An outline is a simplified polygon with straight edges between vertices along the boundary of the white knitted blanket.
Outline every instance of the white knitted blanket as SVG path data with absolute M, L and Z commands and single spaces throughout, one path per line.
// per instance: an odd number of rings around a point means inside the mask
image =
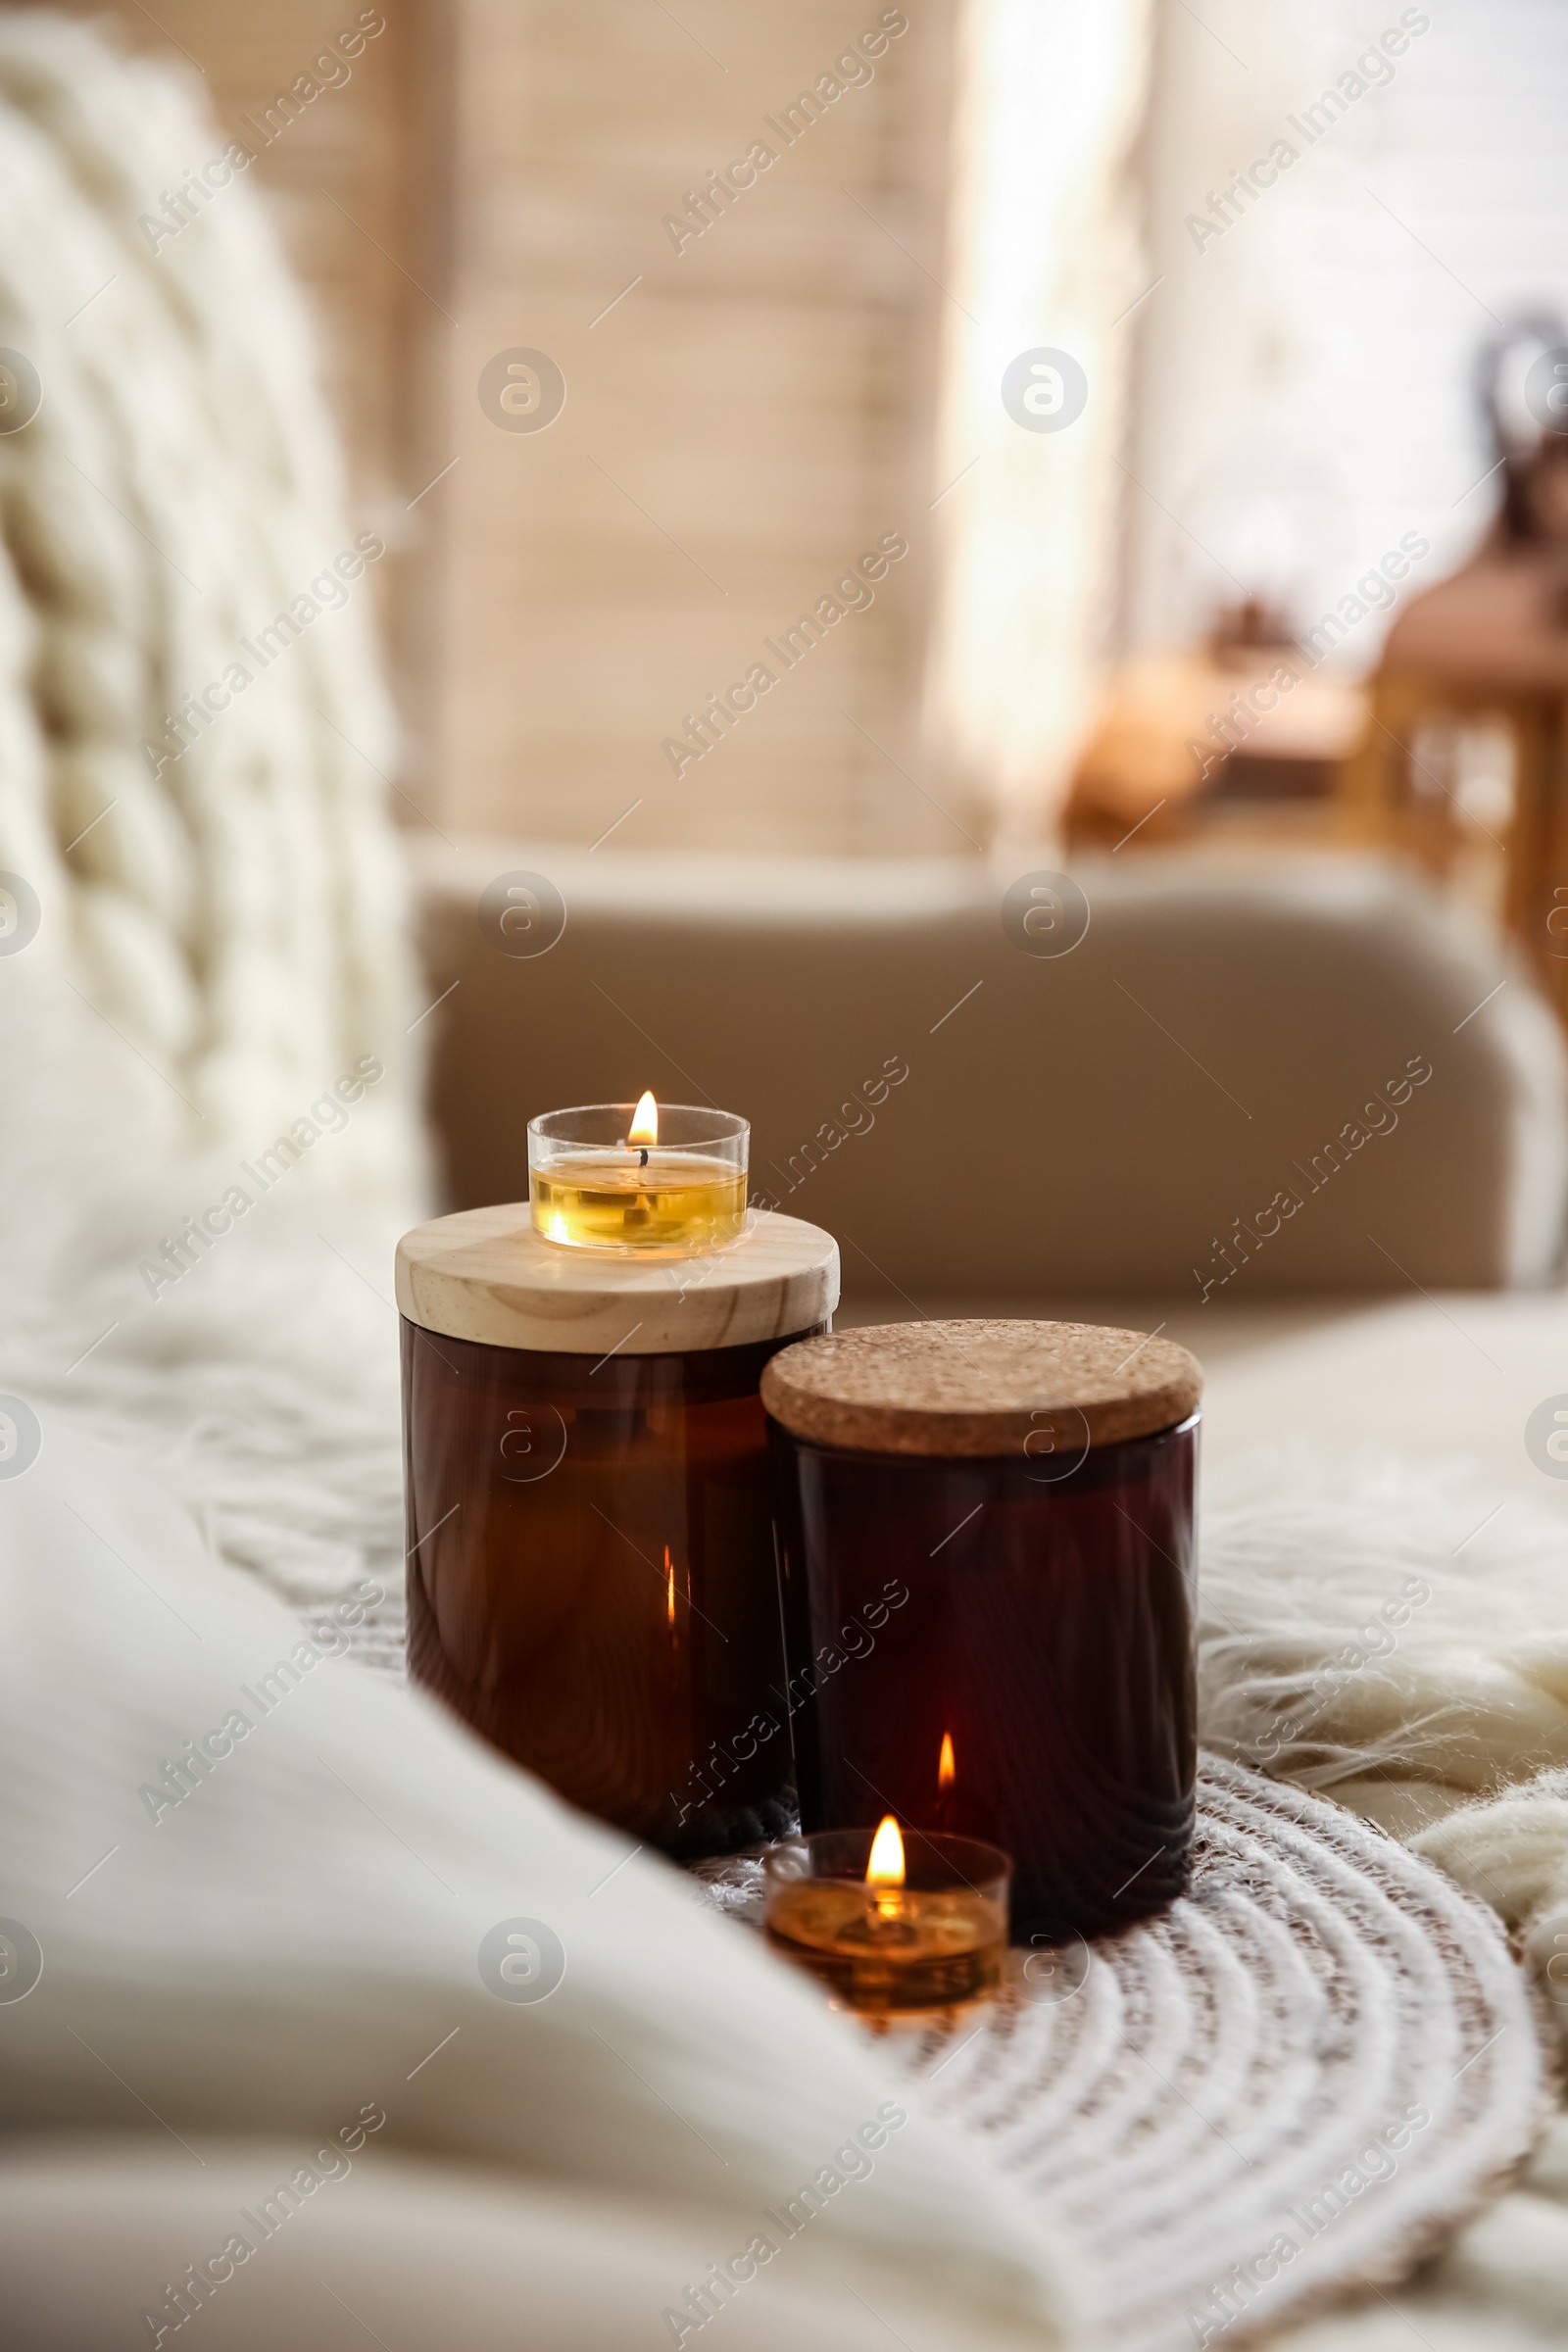
M 1544 2030 L 1568 2048 L 1568 1550 L 1559 1521 L 1517 1500 L 1497 1515 L 1494 1498 L 1428 1467 L 1346 1465 L 1289 1451 L 1258 1458 L 1204 1522 L 1201 1548 L 1201 1718 L 1209 1745 L 1327 1792 L 1401 1837 L 1499 1914 L 1539 1987 Z M 1418 2331 L 1441 2352 L 1485 2343 L 1502 2351 L 1568 2332 L 1568 2117 L 1562 2118 L 1521 2186 L 1492 2205 L 1394 2310 L 1378 2302 L 1360 2319 L 1317 2326 L 1300 2335 L 1298 2352 L 1382 2352 Z

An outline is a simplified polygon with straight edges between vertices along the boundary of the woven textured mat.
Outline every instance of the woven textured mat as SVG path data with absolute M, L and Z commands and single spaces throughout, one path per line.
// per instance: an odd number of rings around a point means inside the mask
M 1545 2069 L 1528 1991 L 1497 1922 L 1430 1866 L 1342 1809 L 1211 1756 L 1202 1759 L 1194 1888 L 1166 1914 L 1110 1939 L 1013 1956 L 1013 1982 L 1000 2001 L 942 2030 L 897 2029 L 884 2047 L 927 2088 L 923 2102 L 974 2132 L 1072 2235 L 1101 2275 L 1098 2339 L 1123 2352 L 1158 2352 L 1225 2336 L 1232 2345 L 1339 2291 L 1395 2280 L 1502 2181 L 1532 2145 L 1547 2112 Z M 719 1907 L 755 1922 L 760 1906 L 760 1860 L 749 1855 L 698 1868 Z

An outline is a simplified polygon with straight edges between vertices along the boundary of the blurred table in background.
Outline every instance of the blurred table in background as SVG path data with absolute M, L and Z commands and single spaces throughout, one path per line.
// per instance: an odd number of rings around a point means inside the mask
M 1115 853 L 1135 843 L 1140 851 L 1197 844 L 1281 850 L 1352 846 L 1361 836 L 1340 791 L 1340 775 L 1363 733 L 1365 700 L 1356 685 L 1310 675 L 1310 660 L 1278 615 L 1251 602 L 1222 612 L 1207 645 L 1192 652 L 1136 659 L 1117 670 L 1073 775 L 1064 820 L 1069 851 Z

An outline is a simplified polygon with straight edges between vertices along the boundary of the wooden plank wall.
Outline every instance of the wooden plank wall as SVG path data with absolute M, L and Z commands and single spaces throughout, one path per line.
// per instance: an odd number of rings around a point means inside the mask
M 409 733 L 407 789 L 444 829 L 593 841 L 613 823 L 616 847 L 691 845 L 888 853 L 967 848 L 966 835 L 924 797 L 918 692 L 932 602 L 932 419 L 939 361 L 954 0 L 911 13 L 871 0 L 804 0 L 765 15 L 737 0 L 421 0 L 391 6 L 344 84 L 317 98 L 256 165 L 317 307 L 358 498 L 403 534 L 384 616 Z M 125 0 L 109 11 L 134 46 L 189 53 L 221 124 L 252 119 L 361 13 L 353 1 L 286 0 L 243 13 L 214 0 L 161 0 L 157 23 Z M 497 353 L 542 350 L 565 376 L 565 408 L 546 431 L 506 431 L 480 407 L 479 377 Z M 761 662 L 779 681 L 675 774 L 665 739 L 704 748 L 685 720 Z M 761 141 L 775 156 L 698 234 L 668 227 L 688 196 Z M 851 566 L 888 538 L 908 547 L 868 588 L 833 593 Z M 790 667 L 765 643 L 820 608 L 824 637 Z M 808 89 L 821 110 L 808 125 L 784 114 Z M 875 598 L 832 622 L 819 603 Z
M 851 849 L 964 844 L 902 775 L 920 775 L 914 718 L 928 590 L 930 456 L 941 239 L 943 33 L 924 10 L 793 145 L 768 124 L 882 16 L 876 1 L 806 0 L 766 13 L 727 0 L 682 0 L 677 14 L 621 0 L 471 0 L 460 68 L 457 467 L 449 740 L 464 821 L 499 827 L 523 797 L 539 829 L 588 841 L 640 799 L 615 840 Z M 485 355 L 534 345 L 555 356 L 568 380 L 567 408 L 548 432 L 508 435 L 487 422 L 469 389 Z M 887 532 L 906 538 L 910 554 L 790 673 L 764 649 Z M 780 676 L 726 739 L 676 777 L 661 744 L 759 661 Z M 757 140 L 778 156 L 701 234 L 676 244 L 664 223 L 712 171 L 746 157 Z

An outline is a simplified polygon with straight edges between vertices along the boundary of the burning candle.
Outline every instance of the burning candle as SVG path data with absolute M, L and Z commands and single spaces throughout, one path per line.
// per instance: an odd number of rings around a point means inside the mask
M 546 1239 L 561 1246 L 606 1250 L 685 1254 L 711 1250 L 739 1238 L 745 1230 L 749 1123 L 733 1114 L 693 1105 L 659 1105 L 649 1091 L 636 1103 L 585 1106 L 539 1115 L 527 1126 L 531 1222 Z
M 1164 1906 L 1189 1883 L 1197 1755 L 1193 1494 L 1200 1370 L 1184 1348 L 1161 1337 L 1080 1325 L 979 1320 L 862 1328 L 803 1342 L 769 1359 L 760 1383 L 777 1462 L 776 1528 L 791 1689 L 804 1694 L 793 1725 L 802 1821 L 810 1833 L 869 1824 L 884 1811 L 999 1842 L 1011 1856 L 1014 1940 L 1107 1933 Z M 827 1675 L 818 1664 L 892 1577 L 906 1597 L 869 1645 Z
M 1000 1985 L 1007 1932 L 1009 1862 L 1001 1850 L 976 1838 L 904 1831 L 891 1813 L 874 1830 L 820 1833 L 777 1845 L 766 1859 L 766 1933 L 774 1949 L 811 1971 L 853 2009 L 875 2016 L 940 2009 L 987 1996 Z

